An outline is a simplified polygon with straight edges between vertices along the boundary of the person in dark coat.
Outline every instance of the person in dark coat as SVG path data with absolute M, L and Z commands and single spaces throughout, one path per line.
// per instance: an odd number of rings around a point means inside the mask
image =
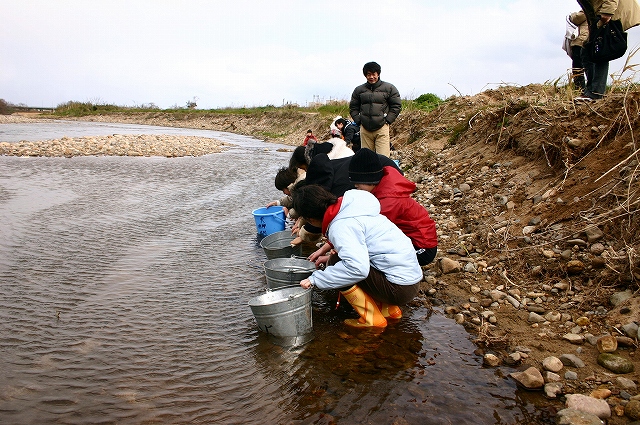
M 399 92 L 395 86 L 379 79 L 381 71 L 381 66 L 374 61 L 364 64 L 363 73 L 368 82 L 355 88 L 352 94 L 349 107 L 351 116 L 356 124 L 360 126 L 361 146 L 388 157 L 390 155 L 391 145 L 389 127 L 397 118 L 401 110 L 402 104 Z
M 336 127 L 342 134 L 347 146 L 351 148 L 355 153 L 361 148 L 360 127 L 356 124 L 354 122 L 348 121 L 343 118 L 339 118 L 333 123 Z

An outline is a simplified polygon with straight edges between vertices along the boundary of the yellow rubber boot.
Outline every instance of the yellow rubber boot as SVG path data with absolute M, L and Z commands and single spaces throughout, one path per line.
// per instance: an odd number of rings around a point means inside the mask
M 402 311 L 398 306 L 385 303 L 376 303 L 381 313 L 385 318 L 396 319 L 402 319 Z
M 358 327 L 376 327 L 383 328 L 387 326 L 387 321 L 380 311 L 374 300 L 360 288 L 356 285 L 345 291 L 340 292 L 353 307 L 360 316 L 360 319 L 347 319 L 343 322 L 349 326 Z

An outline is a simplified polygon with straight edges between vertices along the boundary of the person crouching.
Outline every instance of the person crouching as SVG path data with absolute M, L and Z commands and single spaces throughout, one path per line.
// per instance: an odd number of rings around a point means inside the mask
M 315 286 L 321 289 L 338 289 L 359 315 L 360 319 L 346 319 L 345 324 L 356 327 L 386 327 L 388 318 L 398 319 L 402 317 L 400 306 L 409 302 L 417 295 L 423 275 L 410 239 L 395 225 L 380 213 L 380 203 L 370 192 L 352 189 L 347 191 L 339 198 L 317 185 L 307 185 L 293 192 L 293 205 L 299 215 L 315 226 L 320 227 L 335 251 L 331 256 L 324 270 L 316 270 L 308 278 L 301 281 L 299 285 L 306 289 Z

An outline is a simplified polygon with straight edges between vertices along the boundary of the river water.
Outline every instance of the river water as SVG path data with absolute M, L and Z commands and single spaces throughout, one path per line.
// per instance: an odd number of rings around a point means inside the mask
M 313 341 L 293 349 L 276 344 L 258 330 L 247 301 L 265 292 L 266 284 L 262 265 L 266 258 L 258 244 L 251 211 L 280 196 L 272 182 L 278 168 L 287 164 L 290 152 L 277 152 L 279 146 L 242 136 L 211 131 L 96 123 L 0 124 L 0 141 L 35 140 L 84 135 L 161 133 L 213 137 L 237 145 L 226 152 L 199 157 L 172 158 L 116 157 L 34 158 L 0 157 L 0 424 L 185 424 L 329 424 L 391 424 L 402 419 L 408 424 L 537 424 L 552 423 L 539 395 L 520 391 L 507 376 L 510 368 L 484 369 L 468 332 L 437 310 L 431 312 L 423 307 L 405 309 L 405 317 L 379 334 L 347 329 L 342 323 L 346 313 L 334 310 L 332 294 L 314 294 Z

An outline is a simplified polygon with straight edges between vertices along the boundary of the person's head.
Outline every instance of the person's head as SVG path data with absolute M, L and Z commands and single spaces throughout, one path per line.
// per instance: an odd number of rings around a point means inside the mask
M 369 62 L 364 65 L 363 70 L 363 74 L 367 80 L 367 82 L 371 84 L 375 84 L 379 79 L 381 72 L 381 68 L 379 64 L 375 62 Z
M 289 166 L 290 169 L 295 170 L 298 168 L 305 170 L 307 169 L 308 165 L 305 155 L 306 147 L 304 146 L 297 146 L 294 150 L 292 155 L 290 159 Z
M 347 125 L 347 121 L 343 118 L 338 118 L 334 123 L 335 127 L 342 131 L 345 126 Z
M 297 178 L 297 172 L 288 167 L 282 167 L 277 173 L 275 177 L 275 185 L 277 189 L 283 191 L 285 194 L 290 195 L 288 187 L 293 183 L 294 183 Z
M 322 222 L 327 208 L 337 202 L 337 197 L 330 192 L 318 185 L 313 184 L 309 184 L 295 189 L 293 193 L 293 206 L 300 216 L 311 222 Z
M 357 189 L 365 190 L 371 192 L 383 177 L 383 167 L 378 155 L 374 152 L 366 148 L 362 148 L 352 156 L 349 166 L 349 177 L 351 181 Z
M 312 136 L 313 134 L 312 130 L 310 129 L 308 130 L 307 131 L 307 136 Z

